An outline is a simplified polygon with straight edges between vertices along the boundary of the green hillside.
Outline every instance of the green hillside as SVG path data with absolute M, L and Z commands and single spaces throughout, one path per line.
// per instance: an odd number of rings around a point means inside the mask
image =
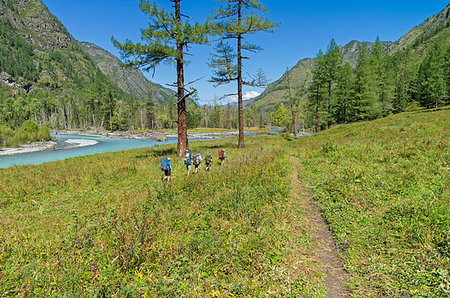
M 139 70 L 124 66 L 122 62 L 115 56 L 103 49 L 91 43 L 85 42 L 81 42 L 80 44 L 83 50 L 89 54 L 95 63 L 110 80 L 118 86 L 125 92 L 141 100 L 147 99 L 151 97 L 161 104 L 175 97 L 175 92 L 158 84 L 151 82 L 144 76 L 140 70 Z
M 416 44 L 425 40 L 435 35 L 439 31 L 446 27 L 450 19 L 450 4 L 447 4 L 446 8 L 445 8 L 439 13 L 429 18 L 419 25 L 410 30 L 390 47 L 390 52 L 394 53 L 399 50 L 404 49 L 412 45 Z
M 288 140 L 281 137 L 248 137 L 246 149 L 235 149 L 234 141 L 222 140 L 190 143 L 193 151 L 216 153 L 218 148 L 226 147 L 228 160 L 222 167 L 215 163 L 211 172 L 204 172 L 186 177 L 184 163 L 177 159 L 174 145 L 89 156 L 35 166 L 15 167 L 0 171 L 0 273 L 0 291 L 3 295 L 50 296 L 72 295 L 77 296 L 231 296 L 324 296 L 327 262 L 314 259 L 318 246 L 311 234 L 315 227 L 295 200 L 300 193 L 292 192 L 292 166 L 300 168 L 299 180 L 309 185 L 339 245 L 346 269 L 349 274 L 348 293 L 356 297 L 412 296 L 447 297 L 449 292 L 449 230 L 450 216 L 448 210 L 450 112 L 449 108 L 437 111 L 405 113 L 373 121 L 335 127 L 314 136 Z M 169 184 L 162 183 L 159 165 L 161 156 L 171 156 L 175 162 L 172 180 Z M 302 167 L 293 164 L 293 155 L 300 159 Z

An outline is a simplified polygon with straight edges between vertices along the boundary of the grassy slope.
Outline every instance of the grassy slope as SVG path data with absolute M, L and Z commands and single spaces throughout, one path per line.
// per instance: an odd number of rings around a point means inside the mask
M 448 27 L 439 32 L 431 38 L 427 40 L 416 48 L 414 49 L 411 60 L 411 66 L 414 67 L 419 67 L 426 57 L 432 50 L 433 49 L 435 44 L 438 40 L 442 40 L 447 41 L 447 44 L 450 40 L 450 27 Z
M 258 295 L 294 295 L 323 296 L 323 273 L 317 265 L 304 260 L 304 267 L 293 270 L 292 265 L 298 256 L 292 254 L 300 249 L 306 251 L 314 246 L 306 230 L 299 236 L 303 220 L 302 211 L 294 209 L 289 194 L 290 155 L 295 154 L 301 159 L 307 170 L 299 175 L 305 181 L 309 181 L 333 231 L 343 249 L 347 269 L 352 275 L 349 286 L 356 296 L 446 295 L 449 290 L 448 272 L 449 260 L 449 140 L 449 109 L 435 112 L 407 113 L 369 122 L 336 127 L 312 137 L 303 137 L 290 142 L 278 137 L 247 138 L 247 149 L 238 151 L 230 141 L 217 141 L 191 144 L 192 150 L 216 154 L 218 148 L 225 146 L 230 160 L 222 167 L 215 165 L 212 172 L 186 177 L 182 161 L 176 161 L 173 181 L 167 186 L 160 182 L 159 158 L 164 155 L 176 156 L 173 146 L 96 155 L 36 166 L 16 167 L 0 171 L 0 293 L 45 295 L 68 293 L 79 295 L 105 294 L 130 295 L 146 292 L 152 295 L 193 296 Z
M 347 269 L 352 273 L 351 288 L 357 296 L 379 295 L 396 296 L 422 295 L 429 296 L 444 296 L 449 294 L 449 281 L 448 272 L 449 264 L 450 216 L 449 212 L 450 156 L 449 151 L 450 129 L 450 109 L 440 111 L 406 113 L 374 121 L 337 127 L 305 140 L 298 152 L 308 171 L 303 178 L 311 181 L 316 198 L 320 203 L 331 228 L 345 252 Z

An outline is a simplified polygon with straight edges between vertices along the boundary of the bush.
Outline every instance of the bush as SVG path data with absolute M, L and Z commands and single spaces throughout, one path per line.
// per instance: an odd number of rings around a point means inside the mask
M 50 134 L 50 129 L 44 125 L 40 126 L 29 120 L 24 122 L 20 129 L 15 131 L 10 128 L 6 126 L 0 126 L 0 145 L 8 147 L 17 147 L 23 144 L 28 144 L 32 142 L 43 141 L 47 141 L 51 139 Z

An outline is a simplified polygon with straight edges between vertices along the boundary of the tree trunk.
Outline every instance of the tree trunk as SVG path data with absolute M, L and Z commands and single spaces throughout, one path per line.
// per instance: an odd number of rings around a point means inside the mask
M 317 95 L 316 93 L 317 98 L 316 109 L 315 113 L 316 119 L 315 132 L 317 133 L 319 130 L 319 86 L 317 86 Z
M 331 106 L 332 88 L 332 83 L 330 80 L 328 83 L 328 104 L 327 111 L 328 109 L 327 122 L 327 129 L 329 129 L 331 125 Z
M 179 41 L 177 43 L 177 49 L 179 56 L 177 59 L 177 81 L 178 93 L 177 97 L 178 119 L 178 132 L 177 155 L 179 157 L 183 157 L 186 151 L 188 144 L 187 134 L 186 115 L 186 106 L 184 96 L 184 83 L 183 52 L 183 48 L 184 44 Z M 175 6 L 175 13 L 177 22 L 181 23 L 181 13 L 180 4 L 181 0 L 174 0 Z
M 296 135 L 296 126 L 295 111 L 293 106 L 291 106 L 292 116 L 292 121 L 291 126 L 292 132 L 294 135 L 295 137 Z
M 238 87 L 238 106 L 239 128 L 239 133 L 238 148 L 244 148 L 244 117 L 243 112 L 242 89 L 242 61 L 241 50 L 242 36 L 240 33 L 237 38 L 238 45 L 237 43 L 238 75 L 237 79 Z M 239 1 L 238 8 L 238 17 L 239 27 L 241 24 L 241 19 L 242 1 Z
M 95 117 L 95 106 L 94 99 L 91 100 L 91 104 L 92 120 L 92 124 L 94 128 L 96 126 Z

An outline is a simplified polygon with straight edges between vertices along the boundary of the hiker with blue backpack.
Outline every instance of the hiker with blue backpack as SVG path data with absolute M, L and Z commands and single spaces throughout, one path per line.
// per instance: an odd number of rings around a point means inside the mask
M 188 172 L 187 171 L 187 176 L 189 176 L 192 166 L 192 155 L 189 151 L 189 149 L 186 149 L 186 151 L 184 163 L 186 166 L 186 168 Z
M 170 157 L 166 158 L 162 158 L 161 163 L 161 169 L 164 173 L 165 175 L 162 179 L 163 182 L 167 180 L 169 183 L 172 170 L 172 166 Z

